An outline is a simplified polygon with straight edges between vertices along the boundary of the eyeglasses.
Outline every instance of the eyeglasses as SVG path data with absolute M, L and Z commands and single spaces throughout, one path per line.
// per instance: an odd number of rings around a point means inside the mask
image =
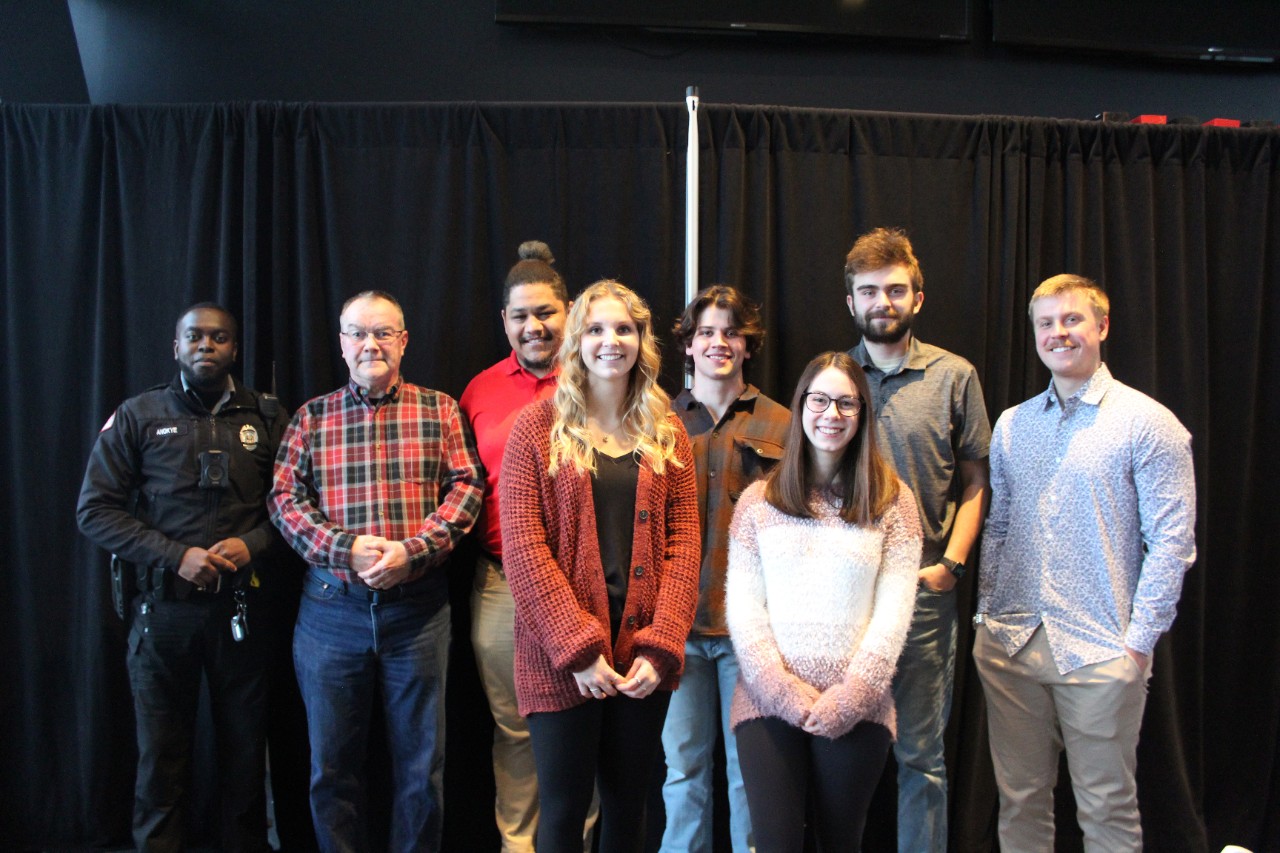
M 340 331 L 341 334 L 357 344 L 363 343 L 368 337 L 372 337 L 378 344 L 385 344 L 389 343 L 406 330 L 402 329 L 394 329 L 382 327 L 373 330 L 355 329 L 348 331 Z
M 863 406 L 862 400 L 856 397 L 849 396 L 837 398 L 833 398 L 823 392 L 807 392 L 804 394 L 806 407 L 812 412 L 821 414 L 826 412 L 834 401 L 839 414 L 850 417 L 859 414 Z

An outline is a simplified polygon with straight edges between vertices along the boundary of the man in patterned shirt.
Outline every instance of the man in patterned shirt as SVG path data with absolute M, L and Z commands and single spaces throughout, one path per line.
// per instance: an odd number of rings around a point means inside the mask
M 306 403 L 294 416 L 278 453 L 270 504 L 272 520 L 309 566 L 295 634 L 294 656 L 306 706 L 312 755 L 311 806 L 321 850 L 367 850 L 364 766 L 372 705 L 380 696 L 392 759 L 394 792 L 390 850 L 436 851 L 440 848 L 444 746 L 444 692 L 450 625 L 446 574 L 438 567 L 473 523 L 481 507 L 484 474 L 458 405 L 446 395 L 401 381 L 400 362 L 409 337 L 397 300 L 381 291 L 365 291 L 348 300 L 340 317 L 340 343 L 351 375 L 347 386 Z
M 974 656 L 987 699 L 991 748 L 1000 798 L 999 837 L 1002 851 L 1042 851 L 1054 848 L 1053 792 L 1060 752 L 1065 746 L 1086 850 L 1137 851 L 1143 849 L 1135 780 L 1136 750 L 1156 640 L 1173 622 L 1184 574 L 1194 560 L 1195 491 L 1189 433 L 1169 410 L 1147 396 L 1114 380 L 1099 353 L 1109 331 L 1109 301 L 1097 283 L 1071 274 L 1046 279 L 1034 292 L 1029 309 L 1037 352 L 1054 377 L 1047 390 L 1001 415 L 991 445 L 992 504 L 983 542 Z

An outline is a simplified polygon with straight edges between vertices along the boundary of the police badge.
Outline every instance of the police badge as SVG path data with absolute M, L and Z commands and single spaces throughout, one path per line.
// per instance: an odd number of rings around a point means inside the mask
M 239 434 L 239 438 L 243 446 L 246 450 L 251 452 L 255 450 L 258 445 L 258 434 L 255 428 L 251 425 L 246 424 L 241 427 Z

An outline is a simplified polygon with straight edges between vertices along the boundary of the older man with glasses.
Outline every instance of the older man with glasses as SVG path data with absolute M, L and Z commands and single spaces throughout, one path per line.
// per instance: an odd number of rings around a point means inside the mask
M 400 364 L 409 336 L 399 302 L 382 291 L 365 291 L 348 300 L 340 317 L 340 344 L 351 375 L 347 386 L 306 403 L 293 417 L 278 455 L 270 503 L 272 520 L 309 566 L 295 634 L 294 659 L 307 711 L 312 755 L 311 800 L 316 832 L 322 851 L 368 850 L 364 768 L 373 703 L 380 699 L 385 718 L 394 783 L 390 850 L 434 851 L 441 848 L 444 746 L 444 691 L 450 632 L 447 580 L 441 566 L 480 512 L 484 473 L 458 404 L 446 395 L 402 381 Z

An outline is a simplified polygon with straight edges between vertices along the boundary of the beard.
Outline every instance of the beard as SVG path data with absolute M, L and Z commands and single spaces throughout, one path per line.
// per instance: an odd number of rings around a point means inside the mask
M 557 351 L 553 351 L 543 358 L 531 359 L 517 352 L 517 359 L 523 368 L 530 371 L 548 370 L 554 365 L 557 355 Z
M 878 344 L 894 344 L 899 342 L 910 332 L 914 318 L 914 313 L 907 315 L 899 315 L 877 331 L 873 324 L 876 320 L 891 319 L 882 315 L 870 318 L 863 314 L 855 315 L 856 324 L 864 339 L 870 342 Z
M 550 370 L 554 365 L 559 353 L 559 344 L 542 349 L 541 355 L 531 355 L 526 351 L 524 344 L 533 343 L 533 340 L 521 342 L 521 346 L 515 349 L 518 362 L 527 370 L 534 371 Z M 548 344 L 555 344 L 555 339 L 551 337 L 537 338 L 537 342 Z M 538 353 L 537 348 L 533 352 Z
M 217 369 L 212 371 L 198 372 L 194 365 L 179 361 L 179 369 L 188 386 L 199 391 L 209 392 L 226 388 L 226 379 L 230 371 L 230 364 L 220 365 Z

